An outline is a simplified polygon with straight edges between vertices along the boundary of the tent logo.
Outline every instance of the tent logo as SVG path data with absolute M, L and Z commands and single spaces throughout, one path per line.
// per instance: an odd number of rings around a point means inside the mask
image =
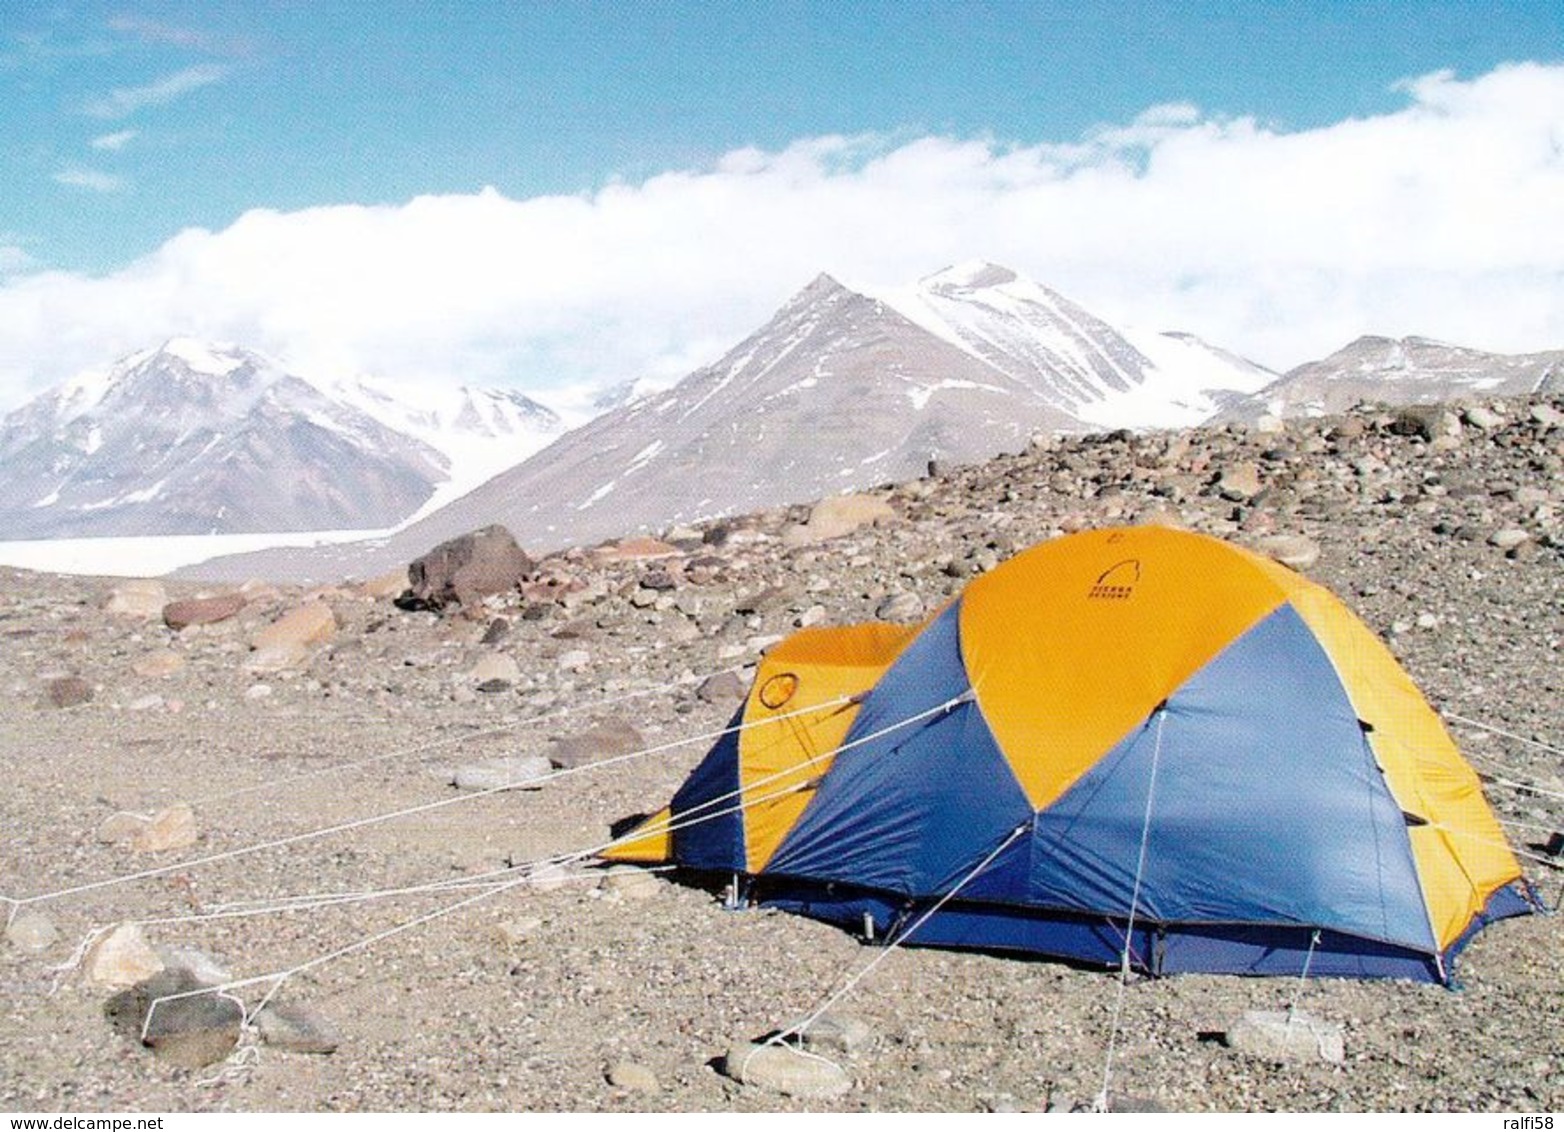
M 1126 600 L 1133 595 L 1134 588 L 1141 578 L 1141 567 L 1138 559 L 1125 559 L 1111 566 L 1100 575 L 1087 594 L 1088 599 L 1113 600 Z

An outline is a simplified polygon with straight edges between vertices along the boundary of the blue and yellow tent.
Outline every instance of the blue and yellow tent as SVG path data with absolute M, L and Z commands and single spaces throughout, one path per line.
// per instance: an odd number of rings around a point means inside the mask
M 804 629 L 766 655 L 731 733 L 708 754 L 666 808 L 610 856 L 746 875 L 758 900 L 890 937 L 918 922 L 914 943 L 1029 952 L 1115 965 L 1124 953 L 1146 972 L 1311 973 L 1449 981 L 1453 956 L 1487 922 L 1532 910 L 1532 896 L 1471 771 L 1432 710 L 1388 651 L 1330 592 L 1282 566 L 1216 539 L 1149 526 L 1087 532 L 1041 544 L 980 578 L 926 625 Z

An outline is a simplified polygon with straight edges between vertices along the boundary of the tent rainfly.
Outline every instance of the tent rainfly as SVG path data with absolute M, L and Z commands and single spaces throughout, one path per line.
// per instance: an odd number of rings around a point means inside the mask
M 768 652 L 734 724 L 663 809 L 607 856 L 743 875 L 755 900 L 892 939 L 916 922 L 910 943 L 1032 953 L 1116 966 L 1124 955 L 1144 972 L 1300 973 L 1450 982 L 1454 957 L 1485 924 L 1538 906 L 1471 770 L 1422 696 L 1383 644 L 1331 592 L 1276 563 L 1213 538 L 1160 527 L 1095 530 L 1042 543 L 980 578 L 923 626 L 860 625 L 802 630 Z

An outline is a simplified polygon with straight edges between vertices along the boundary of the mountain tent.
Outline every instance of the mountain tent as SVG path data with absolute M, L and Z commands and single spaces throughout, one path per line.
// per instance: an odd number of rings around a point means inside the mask
M 1130 961 L 1147 972 L 1314 973 L 1449 982 L 1453 957 L 1487 922 L 1533 910 L 1532 896 L 1471 771 L 1434 713 L 1386 648 L 1327 590 L 1278 564 L 1212 538 L 1159 527 L 1090 531 L 1036 546 L 977 580 L 926 625 L 804 629 L 768 652 L 734 725 L 637 839 L 608 854 L 620 860 L 659 861 L 750 876 L 756 899 L 825 920 L 894 936 L 938 905 L 909 942 L 1037 953 L 1116 965 L 1131 929 Z

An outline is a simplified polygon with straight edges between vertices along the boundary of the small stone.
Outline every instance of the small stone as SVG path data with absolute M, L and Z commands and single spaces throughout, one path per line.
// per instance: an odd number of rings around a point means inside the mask
M 503 945 L 512 946 L 521 943 L 532 937 L 544 922 L 539 917 L 518 917 L 501 922 L 495 926 L 495 936 Z
M 1532 421 L 1548 428 L 1553 428 L 1564 424 L 1564 413 L 1548 404 L 1539 404 L 1532 406 L 1529 414 Z
M 83 962 L 84 976 L 93 984 L 115 988 L 132 987 L 164 970 L 164 962 L 148 943 L 140 927 L 133 923 L 121 923 L 93 944 Z
M 1437 615 L 1430 612 L 1423 612 L 1418 615 L 1416 619 L 1416 627 L 1423 629 L 1429 629 L 1436 628 L 1440 623 L 1440 619 Z
M 533 869 L 529 875 L 528 884 L 537 892 L 550 892 L 559 890 L 569 883 L 573 875 L 562 866 L 557 864 L 544 864 Z
M 99 841 L 109 844 L 130 844 L 136 841 L 151 824 L 151 819 L 144 815 L 121 811 L 111 815 L 102 822 L 98 828 L 96 836 Z
M 512 686 L 519 680 L 521 675 L 519 665 L 513 657 L 504 653 L 493 652 L 483 655 L 468 673 L 468 680 L 477 687 L 493 681 L 502 683 L 505 688 Z
M 287 1003 L 269 1004 L 256 1015 L 255 1022 L 262 1042 L 271 1047 L 288 1052 L 311 1054 L 329 1054 L 335 1051 L 341 1043 L 340 1036 L 332 1025 L 318 1012 L 308 1007 Z
M 604 879 L 604 886 L 606 890 L 632 900 L 643 900 L 656 897 L 662 891 L 655 873 L 639 868 L 621 865 L 610 868 L 606 873 Z
M 805 1099 L 830 1099 L 842 1096 L 852 1089 L 852 1081 L 842 1067 L 817 1055 L 805 1054 L 787 1045 L 764 1045 L 745 1042 L 736 1044 L 727 1051 L 722 1062 L 722 1073 L 738 1082 Z
M 245 689 L 244 698 L 251 701 L 256 701 L 270 697 L 273 693 L 272 685 L 262 682 L 258 682 Z
M 1504 528 L 1489 535 L 1487 540 L 1488 544 L 1501 550 L 1509 551 L 1531 539 L 1529 532 L 1521 528 Z
M 1481 430 L 1488 431 L 1504 425 L 1504 418 L 1497 413 L 1484 406 L 1469 406 L 1462 412 L 1461 417 L 1464 423 Z
M 44 702 L 57 709 L 66 709 L 88 703 L 94 698 L 93 687 L 80 676 L 70 675 L 54 678 L 47 681 L 44 687 Z
M 143 696 L 131 701 L 125 705 L 127 710 L 139 712 L 156 709 L 164 706 L 164 699 L 161 695 L 154 693 Z
M 374 600 L 393 599 L 402 595 L 409 587 L 409 578 L 407 569 L 402 567 L 368 580 L 360 584 L 359 593 L 363 596 Z
M 586 649 L 573 649 L 562 653 L 557 660 L 557 666 L 560 670 L 568 672 L 581 672 L 591 665 L 591 655 Z
M 827 1013 L 814 1020 L 801 1036 L 804 1048 L 814 1051 L 825 1051 L 852 1057 L 867 1050 L 873 1043 L 875 1037 L 873 1029 L 864 1021 L 852 1016 Z
M 1236 502 L 1246 501 L 1259 494 L 1262 487 L 1258 465 L 1248 460 L 1234 464 L 1224 469 L 1215 484 L 1219 495 L 1225 500 Z
M 1225 1042 L 1230 1048 L 1272 1061 L 1318 1060 L 1339 1065 L 1344 1059 L 1344 1044 L 1342 1028 L 1339 1024 L 1326 1022 L 1300 1011 L 1246 1011 L 1226 1033 Z
M 702 702 L 713 704 L 724 704 L 736 702 L 745 698 L 747 691 L 747 684 L 735 671 L 724 671 L 709 676 L 697 688 L 696 695 Z
M 497 617 L 489 623 L 480 641 L 481 645 L 492 646 L 497 644 L 508 636 L 510 631 L 510 623 L 505 617 Z
M 145 827 L 130 841 L 130 847 L 137 852 L 158 852 L 188 847 L 198 840 L 198 831 L 192 807 L 185 803 L 179 803 L 162 810 L 152 816 Z
M 523 786 L 550 774 L 554 768 L 549 759 L 541 756 L 514 756 L 461 767 L 454 772 L 453 784 L 460 790 L 475 791 L 497 790 Z
M 1257 551 L 1290 568 L 1299 571 L 1307 570 L 1318 562 L 1321 550 L 1318 544 L 1303 535 L 1278 534 L 1256 540 L 1255 547 Z
M 217 623 L 231 618 L 244 609 L 248 602 L 242 594 L 230 593 L 211 597 L 181 600 L 169 603 L 162 609 L 162 619 L 171 630 L 180 631 L 190 626 Z
M 902 622 L 913 621 L 923 616 L 924 604 L 917 594 L 909 592 L 898 592 L 888 596 L 881 601 L 875 611 L 876 618 L 883 621 Z
M 606 1079 L 613 1086 L 633 1092 L 652 1093 L 658 1092 L 660 1087 L 657 1077 L 649 1067 L 633 1062 L 624 1061 L 616 1063 L 609 1067 L 606 1073 Z
M 181 655 L 170 650 L 164 649 L 151 653 L 134 663 L 131 668 L 135 675 L 146 678 L 157 678 L 169 676 L 183 669 L 186 663 Z
M 34 909 L 24 909 L 16 914 L 6 929 L 6 938 L 11 945 L 19 950 L 34 954 L 47 951 L 57 938 L 58 932 L 52 920 L 44 914 Z

